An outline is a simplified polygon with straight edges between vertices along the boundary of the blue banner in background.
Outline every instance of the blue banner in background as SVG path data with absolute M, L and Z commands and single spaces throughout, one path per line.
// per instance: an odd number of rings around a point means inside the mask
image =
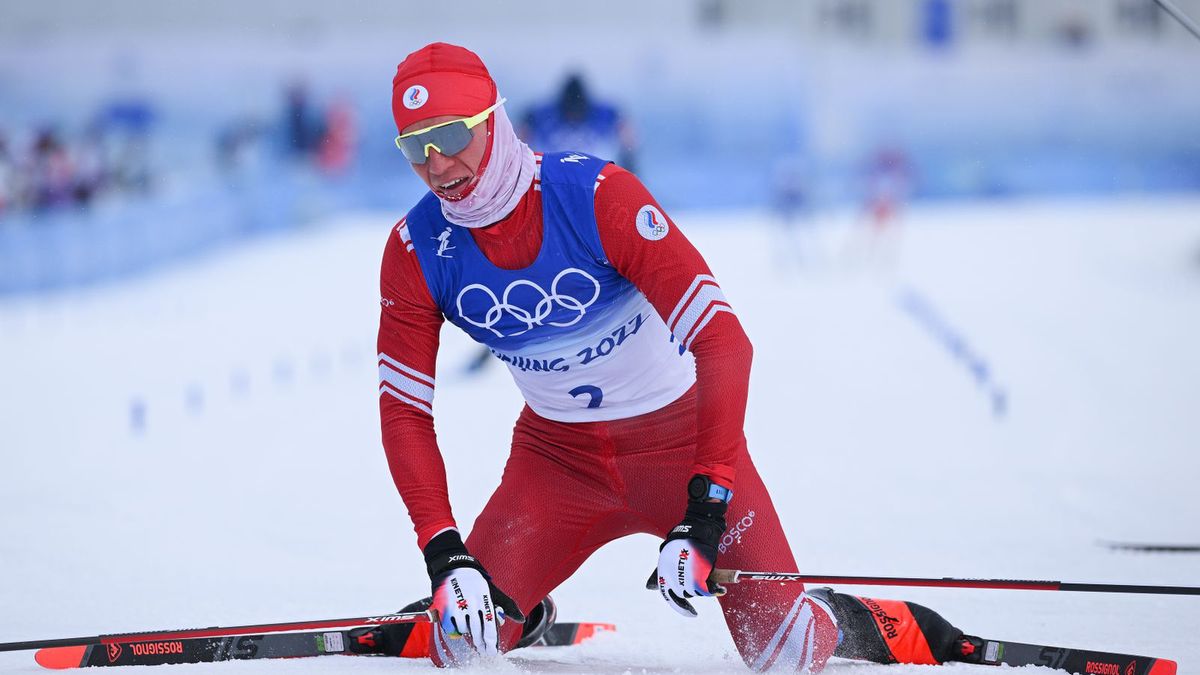
M 937 48 L 947 47 L 953 43 L 953 15 L 954 5 L 948 0 L 925 0 L 923 8 L 923 19 L 922 26 L 923 38 L 927 45 Z

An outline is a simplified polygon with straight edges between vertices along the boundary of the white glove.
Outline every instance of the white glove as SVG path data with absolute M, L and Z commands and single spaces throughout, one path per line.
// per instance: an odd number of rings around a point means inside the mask
M 452 568 L 435 579 L 431 609 L 436 610 L 442 631 L 451 638 L 465 637 L 476 651 L 485 656 L 499 655 L 499 628 L 503 621 L 503 612 L 497 612 L 490 585 L 480 572 L 470 567 Z

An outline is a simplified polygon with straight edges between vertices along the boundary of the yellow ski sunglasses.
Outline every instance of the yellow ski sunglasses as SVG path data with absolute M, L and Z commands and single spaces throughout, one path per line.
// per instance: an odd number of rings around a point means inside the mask
M 471 117 L 441 123 L 395 137 L 395 143 L 410 163 L 423 165 L 427 160 L 430 147 L 446 156 L 452 156 L 464 150 L 471 141 L 473 128 L 486 120 L 493 111 L 507 101 L 504 97 L 480 113 Z

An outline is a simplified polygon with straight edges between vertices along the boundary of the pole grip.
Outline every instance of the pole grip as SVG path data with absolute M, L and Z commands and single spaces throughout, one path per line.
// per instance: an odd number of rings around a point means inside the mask
M 738 577 L 741 571 L 726 569 L 714 569 L 710 574 L 709 580 L 722 585 L 735 584 L 739 582 Z

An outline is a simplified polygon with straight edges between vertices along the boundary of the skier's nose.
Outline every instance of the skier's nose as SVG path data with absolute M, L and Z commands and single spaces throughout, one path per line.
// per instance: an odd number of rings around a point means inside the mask
M 440 174 L 447 170 L 452 166 L 452 162 L 451 158 L 430 147 L 427 161 L 431 174 Z

